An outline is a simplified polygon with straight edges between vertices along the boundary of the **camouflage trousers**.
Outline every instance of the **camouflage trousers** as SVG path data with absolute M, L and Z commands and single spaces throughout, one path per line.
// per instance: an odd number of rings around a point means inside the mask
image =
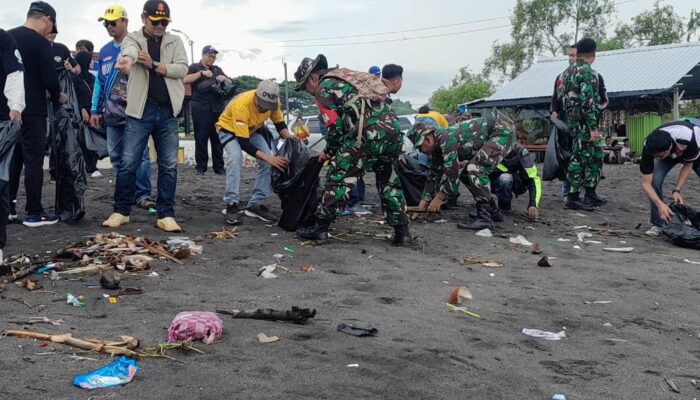
M 315 214 L 317 218 L 332 221 L 336 219 L 346 207 L 351 191 L 366 171 L 374 171 L 376 178 L 376 185 L 387 224 L 393 227 L 408 224 L 409 220 L 405 212 L 406 204 L 402 189 L 397 174 L 391 174 L 396 171 L 398 166 L 398 158 L 386 155 L 372 155 L 354 147 L 348 147 L 339 150 L 331 162 L 326 177 L 326 183 L 321 202 L 318 207 Z
M 568 166 L 567 173 L 567 179 L 570 183 L 570 189 L 569 193 L 579 193 L 581 188 L 596 188 L 600 180 L 603 159 L 604 155 L 602 146 L 597 143 L 590 142 L 590 132 L 588 128 L 575 122 L 569 124 L 569 131 L 573 138 L 571 161 Z
M 513 135 L 509 132 L 504 131 L 503 135 L 496 136 L 485 142 L 484 144 L 470 160 L 460 175 L 460 180 L 465 184 L 477 203 L 484 203 L 491 201 L 491 180 L 489 176 L 493 174 L 497 171 L 497 166 L 514 147 Z

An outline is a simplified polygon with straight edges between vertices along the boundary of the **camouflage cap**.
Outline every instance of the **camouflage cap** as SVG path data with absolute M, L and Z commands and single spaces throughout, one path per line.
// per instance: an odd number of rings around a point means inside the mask
M 413 144 L 414 149 L 418 149 L 421 145 L 425 136 L 431 133 L 435 133 L 436 128 L 418 121 L 412 128 L 407 131 L 407 137 Z
M 317 70 L 326 69 L 328 68 L 327 58 L 322 54 L 320 54 L 314 59 L 312 59 L 307 57 L 303 59 L 297 70 L 294 75 L 296 82 L 294 89 L 295 91 L 299 91 L 304 90 L 306 82 L 313 71 Z

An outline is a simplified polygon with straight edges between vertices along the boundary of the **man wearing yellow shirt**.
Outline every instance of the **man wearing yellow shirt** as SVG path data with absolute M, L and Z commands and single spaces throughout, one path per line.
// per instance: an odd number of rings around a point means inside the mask
M 420 122 L 426 125 L 431 126 L 442 128 L 448 128 L 449 126 L 448 122 L 444 116 L 440 113 L 436 111 L 430 110 L 429 105 L 422 105 L 419 109 L 416 115 L 416 123 Z
M 261 133 L 255 132 L 270 118 L 283 139 L 295 138 L 289 132 L 282 113 L 279 97 L 279 86 L 271 80 L 264 80 L 258 85 L 257 89 L 241 93 L 228 103 L 224 111 L 220 116 L 216 126 L 219 137 L 226 155 L 225 165 L 226 173 L 226 190 L 223 198 L 227 205 L 225 221 L 229 224 L 236 225 L 242 222 L 241 214 L 268 222 L 274 222 L 276 218 L 263 203 L 269 197 L 271 190 L 271 166 L 281 170 L 287 167 L 288 161 L 285 157 L 274 156 L 271 146 L 271 138 Z M 239 208 L 240 197 L 239 193 L 242 151 L 258 159 L 258 170 L 251 198 L 244 210 Z

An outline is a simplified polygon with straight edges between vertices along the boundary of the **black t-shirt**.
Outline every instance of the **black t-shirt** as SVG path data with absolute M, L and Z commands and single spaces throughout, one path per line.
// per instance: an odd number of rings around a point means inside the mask
M 214 65 L 208 68 L 214 75 L 210 78 L 202 76 L 192 83 L 192 93 L 191 104 L 194 109 L 204 109 L 215 112 L 223 112 L 225 107 L 224 100 L 211 88 L 216 82 L 216 77 L 220 75 L 226 76 L 220 67 Z M 191 64 L 188 69 L 188 74 L 191 74 L 208 69 L 201 62 L 199 63 Z
M 149 71 L 149 83 L 147 99 L 158 104 L 159 106 L 166 107 L 171 106 L 170 96 L 163 76 L 153 71 Z M 147 39 L 148 50 L 149 54 L 153 60 L 160 62 L 160 49 L 162 38 L 149 37 L 144 31 L 144 34 Z
M 50 93 L 54 102 L 58 102 L 60 95 L 60 88 L 52 57 L 52 51 L 50 42 L 35 31 L 23 26 L 8 31 L 14 38 L 22 58 L 25 69 L 24 76 L 26 107 L 22 115 L 39 116 L 47 116 L 47 108 L 46 91 Z
M 12 73 L 23 70 L 23 66 L 21 60 L 14 38 L 7 32 L 1 29 L 0 30 L 0 120 L 9 120 L 9 114 L 8 99 L 5 97 L 4 92 L 7 76 Z
M 69 49 L 64 44 L 58 43 L 52 43 L 52 55 L 54 63 L 54 67 L 57 71 L 61 71 L 65 70 L 64 64 L 67 59 L 73 67 L 77 66 L 77 62 L 72 56 Z
M 673 141 L 673 147 L 669 159 L 673 162 L 680 162 L 685 163 L 694 162 L 700 159 L 700 127 L 684 121 L 674 121 L 660 126 L 657 130 L 661 130 L 669 133 Z M 654 173 L 654 156 L 644 145 L 640 166 L 640 172 L 646 175 Z

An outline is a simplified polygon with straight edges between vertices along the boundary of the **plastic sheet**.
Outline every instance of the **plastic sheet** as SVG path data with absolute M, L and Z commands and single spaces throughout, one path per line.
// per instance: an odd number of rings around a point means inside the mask
M 121 385 L 131 382 L 140 368 L 135 360 L 123 356 L 102 368 L 87 374 L 76 376 L 73 381 L 74 385 L 86 389 L 92 389 L 109 387 Z
M 662 230 L 663 234 L 671 240 L 675 245 L 686 248 L 700 249 L 700 213 L 696 211 L 692 208 L 686 205 L 672 203 L 670 207 L 674 214 L 669 224 Z M 690 225 L 686 224 L 687 221 Z
M 557 119 L 551 119 L 554 124 L 551 132 L 545 155 L 543 169 L 543 181 L 550 181 L 556 179 L 564 179 L 566 175 L 568 165 L 571 157 L 572 141 L 567 129 L 563 122 Z

